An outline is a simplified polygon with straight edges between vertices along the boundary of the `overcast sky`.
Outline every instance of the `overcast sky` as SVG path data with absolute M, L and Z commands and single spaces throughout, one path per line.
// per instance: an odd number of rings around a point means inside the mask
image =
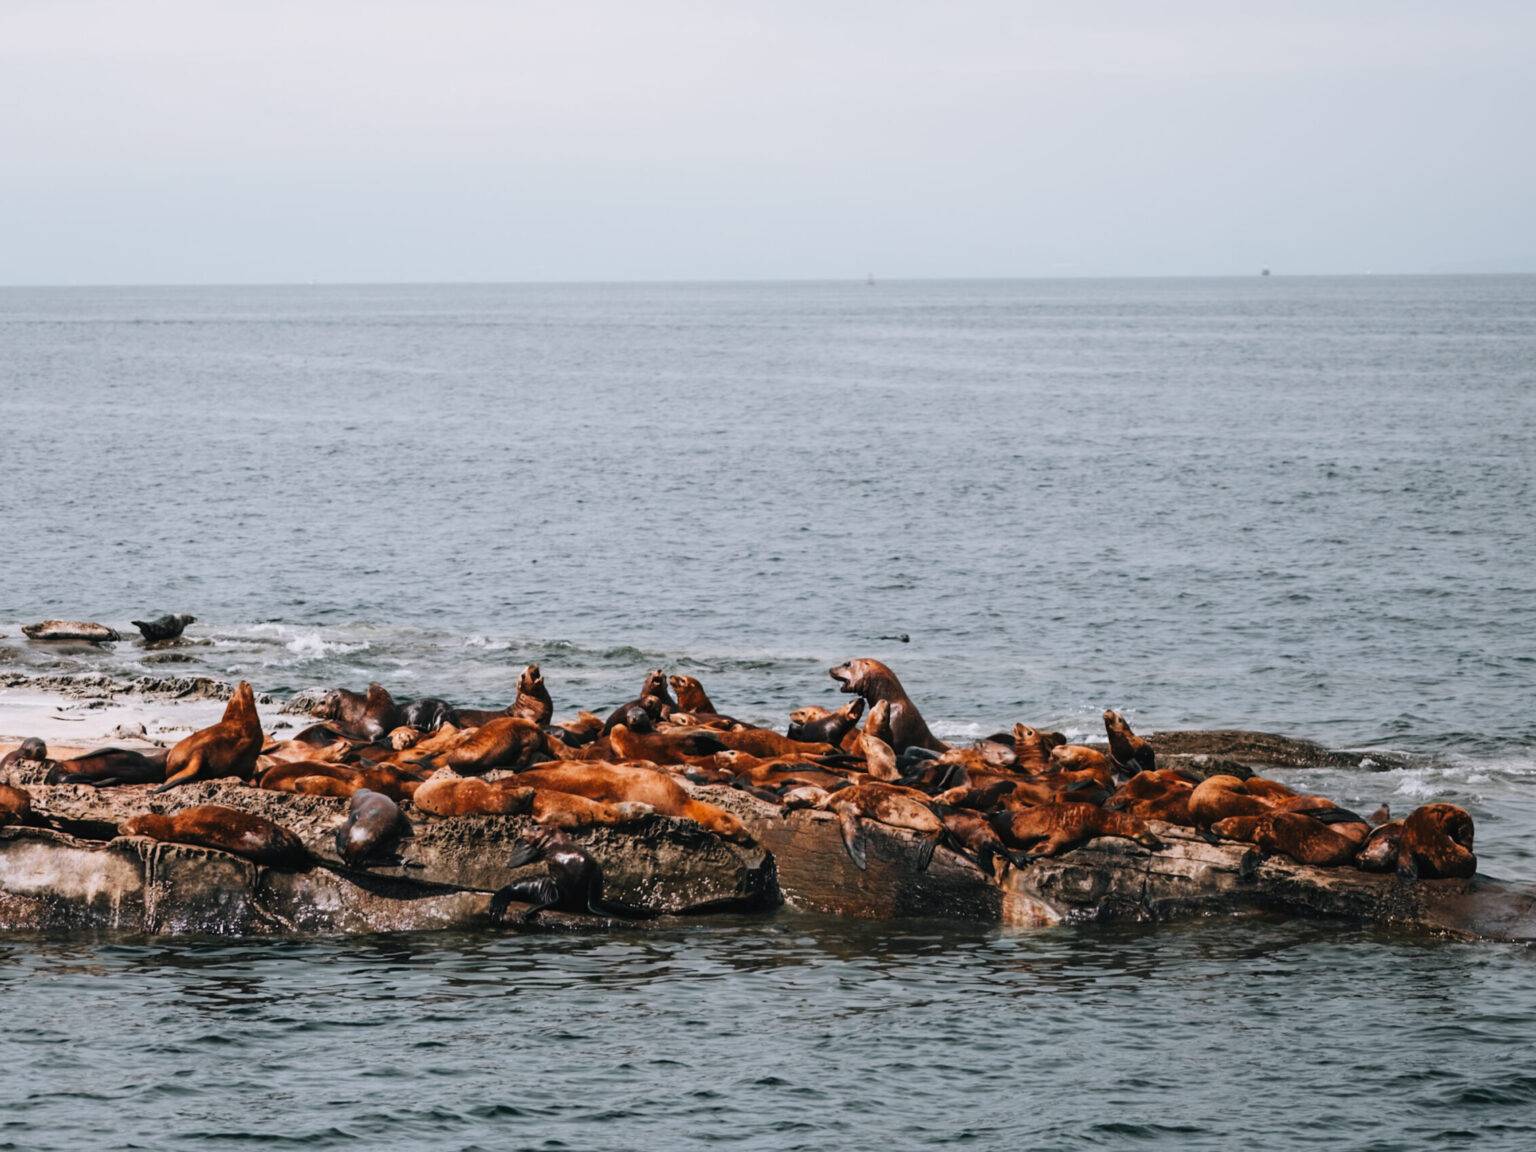
M 1536 2 L 1231 3 L 914 3 L 435 0 L 180 1 L 0 0 L 0 283 L 111 283 L 982 276 L 1143 275 L 1363 272 L 1536 271 Z

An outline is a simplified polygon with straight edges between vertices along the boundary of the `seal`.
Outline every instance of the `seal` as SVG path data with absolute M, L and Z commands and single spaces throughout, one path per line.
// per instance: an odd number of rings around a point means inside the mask
M 891 745 L 898 754 L 915 745 L 938 752 L 944 752 L 948 747 L 933 736 L 916 706 L 910 699 L 893 671 L 878 660 L 863 658 L 853 660 L 830 669 L 829 673 L 844 693 L 861 696 L 870 706 L 883 699 L 890 707 Z
M 546 725 L 552 720 L 554 708 L 552 698 L 542 677 L 538 664 L 529 663 L 520 675 L 517 687 L 517 695 L 511 709 L 511 715 L 530 720 L 539 725 Z
M 227 776 L 249 777 L 265 742 L 251 685 L 242 679 L 231 697 L 220 721 L 185 738 L 170 749 L 166 757 L 163 783 L 154 791 L 161 792 L 198 780 Z
M 1118 770 L 1132 773 L 1156 770 L 1154 749 L 1148 742 L 1135 734 L 1121 715 L 1113 710 L 1107 709 L 1102 713 L 1108 739 L 1111 759 Z
M 23 740 L 17 747 L 0 759 L 0 771 L 10 768 L 14 764 L 25 762 L 45 763 L 48 759 L 47 748 L 44 741 L 36 737 Z
M 813 706 L 797 709 L 790 713 L 787 735 L 790 739 L 810 743 L 822 743 L 839 746 L 846 735 L 854 729 L 863 713 L 865 706 L 863 698 L 857 696 L 841 708 L 834 710 Z
M 30 639 L 42 641 L 66 641 L 113 642 L 122 640 L 121 634 L 109 627 L 94 622 L 56 620 L 50 619 L 31 625 L 23 626 L 21 630 L 24 636 Z
M 543 832 L 524 839 L 508 860 L 509 869 L 536 863 L 546 864 L 546 875 L 507 884 L 492 895 L 489 914 L 494 923 L 503 923 L 509 904 L 518 902 L 530 905 L 519 917 L 520 923 L 531 923 L 540 912 L 551 910 L 581 914 L 593 914 L 633 919 L 650 918 L 655 913 L 605 898 L 603 891 L 604 878 L 600 864 L 582 847 L 559 832 Z
M 1415 809 L 1403 822 L 1396 870 L 1400 876 L 1426 879 L 1449 878 L 1470 878 L 1476 874 L 1477 860 L 1473 851 L 1474 827 L 1471 816 L 1463 808 L 1445 803 L 1431 803 Z
M 1024 808 L 1002 809 L 991 817 L 992 826 L 1006 844 L 1029 853 L 1020 860 L 1031 862 L 1036 859 L 1055 856 L 1097 837 L 1115 837 L 1131 840 L 1154 851 L 1163 847 L 1162 841 L 1148 829 L 1144 820 L 1124 813 L 1108 811 L 1093 804 L 1066 802 Z
M 50 783 L 91 785 L 95 787 L 164 782 L 169 750 L 163 749 L 147 754 L 135 750 L 107 747 L 56 763 L 50 774 Z
M 542 764 L 519 774 L 518 782 L 540 789 L 564 792 L 615 805 L 627 802 L 646 804 L 662 815 L 691 820 L 725 839 L 744 844 L 756 843 L 738 818 L 718 806 L 694 799 L 676 779 L 658 770 L 634 766 L 585 761 L 567 761 Z
M 148 621 L 134 620 L 130 622 L 140 631 L 144 643 L 163 642 L 179 638 L 187 625 L 195 622 L 197 618 L 188 614 L 165 614 Z
M 410 827 L 394 799 L 382 793 L 361 787 L 352 794 L 346 819 L 336 832 L 336 845 L 338 854 L 346 864 L 359 865 L 386 856 L 396 848 L 401 837 L 411 835 Z
M 315 711 L 317 717 L 331 722 L 349 737 L 371 742 L 380 740 L 400 724 L 399 710 L 389 692 L 378 683 L 370 683 L 365 694 L 360 694 L 344 689 L 333 689 L 325 694 Z
M 301 841 L 291 832 L 274 823 L 254 814 L 219 805 L 202 805 L 183 809 L 169 815 L 149 813 L 133 817 L 122 824 L 119 831 L 122 836 L 142 836 L 159 841 L 180 843 L 221 850 L 271 868 L 294 870 L 308 866 L 309 857 Z

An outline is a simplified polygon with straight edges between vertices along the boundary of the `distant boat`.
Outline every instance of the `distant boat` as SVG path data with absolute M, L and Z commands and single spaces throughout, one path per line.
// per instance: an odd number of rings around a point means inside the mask
M 1270 268 L 1266 267 L 1261 270 L 1261 276 L 1266 277 L 1271 276 Z
M 875 286 L 876 282 L 872 272 L 867 275 L 866 286 Z

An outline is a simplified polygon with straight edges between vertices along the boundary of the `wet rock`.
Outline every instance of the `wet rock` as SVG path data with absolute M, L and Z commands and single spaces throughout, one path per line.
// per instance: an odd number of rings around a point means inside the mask
M 1177 730 L 1147 734 L 1160 760 L 1165 756 L 1202 756 L 1224 758 L 1257 767 L 1324 768 L 1371 766 L 1385 769 L 1401 767 L 1409 763 L 1409 758 L 1397 753 L 1377 751 L 1348 751 L 1334 750 L 1312 741 L 1269 733 L 1241 730 L 1214 729 L 1210 730 Z

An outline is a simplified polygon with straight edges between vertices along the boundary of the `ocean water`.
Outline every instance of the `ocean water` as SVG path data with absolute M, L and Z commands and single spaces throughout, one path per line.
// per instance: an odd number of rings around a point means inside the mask
M 1108 705 L 1147 729 L 1231 724 L 1417 754 L 1411 768 L 1313 775 L 1312 784 L 1353 805 L 1450 799 L 1474 811 L 1485 872 L 1536 881 L 1536 691 L 1536 277 L 1314 279 L 1231 280 L 0 290 L 0 674 L 243 675 L 274 695 L 338 682 L 505 704 L 522 663 L 541 663 L 560 712 L 618 703 L 654 665 L 693 672 L 730 713 L 779 723 L 793 706 L 839 701 L 826 667 L 856 654 L 891 662 L 941 734 L 978 735 L 1022 719 L 1091 734 Z M 1129 931 L 1079 928 L 1021 935 L 961 926 L 848 924 L 786 913 L 764 920 L 691 923 L 628 937 L 266 942 L 0 941 L 8 1027 L 0 1035 L 0 1139 L 15 1147 L 278 1145 L 349 1147 L 1014 1146 L 1531 1147 L 1536 1116 L 1531 957 L 1519 949 L 1385 936 L 1339 925 L 1221 921 Z M 198 615 L 185 648 L 52 649 L 20 640 L 14 624 L 55 615 L 125 622 L 162 609 Z

